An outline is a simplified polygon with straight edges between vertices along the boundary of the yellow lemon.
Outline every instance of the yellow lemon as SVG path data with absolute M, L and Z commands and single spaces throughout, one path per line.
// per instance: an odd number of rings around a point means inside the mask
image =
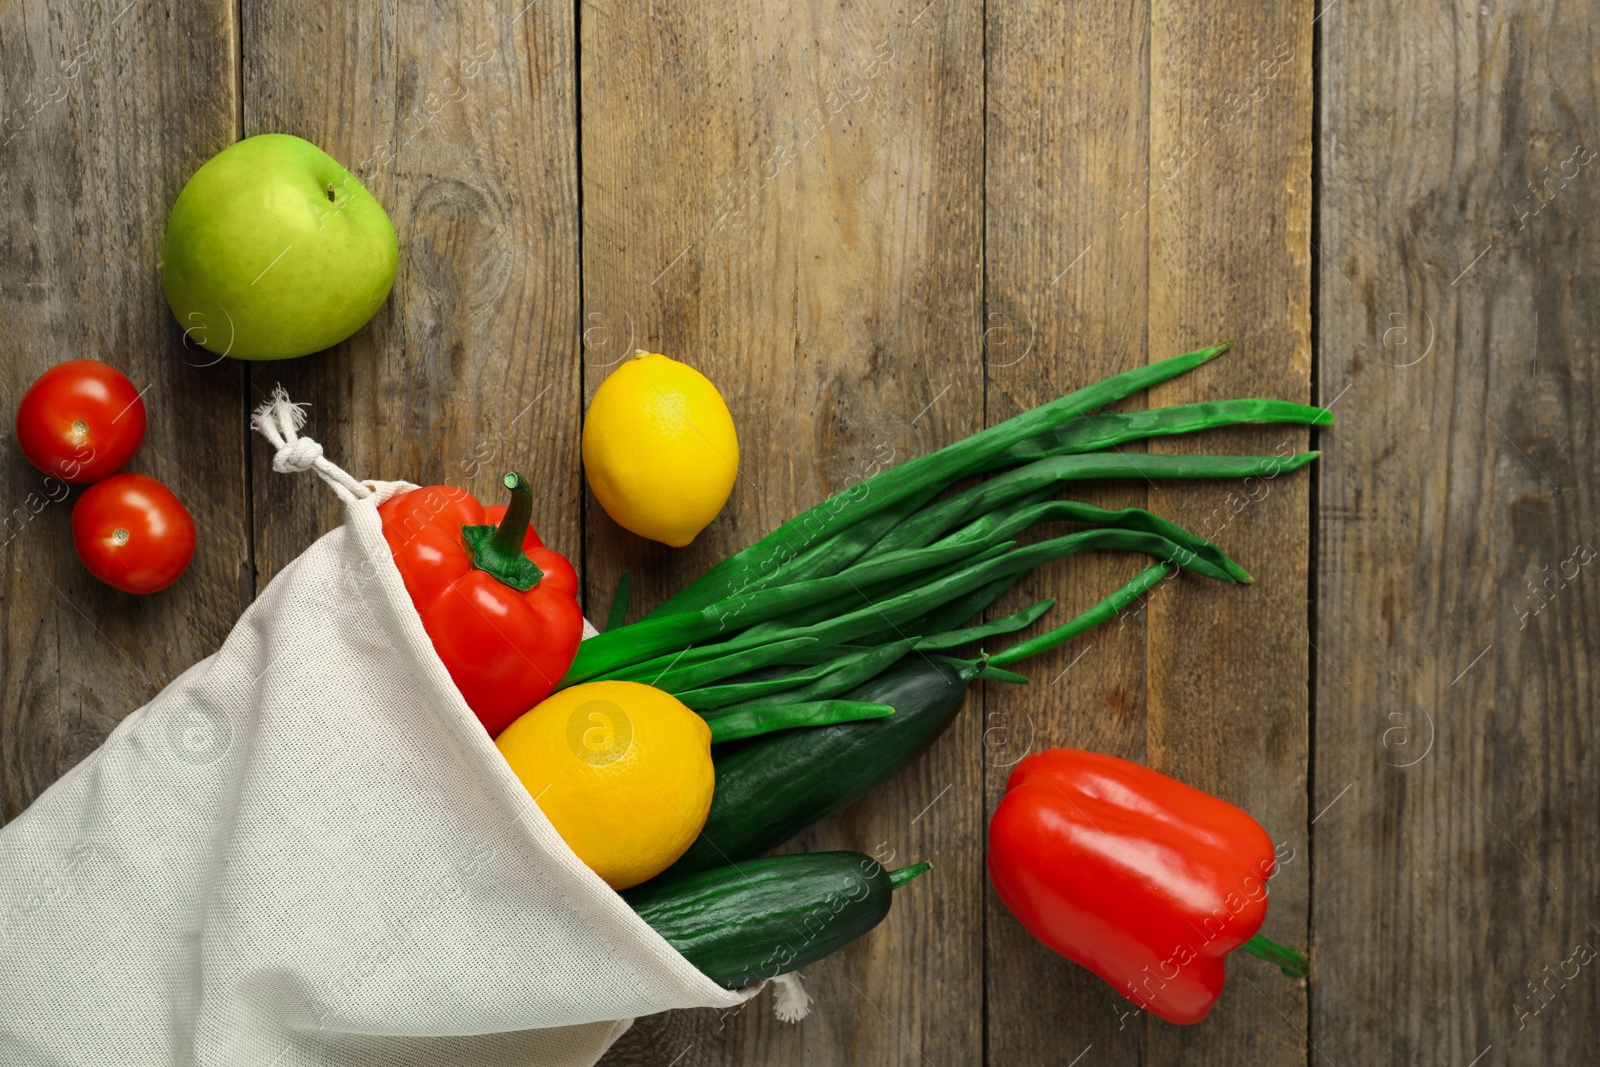
M 706 821 L 715 785 L 709 728 L 703 719 L 667 692 L 636 682 L 602 681 L 578 685 L 554 694 L 512 723 L 495 742 L 520 780 L 573 851 L 614 889 L 630 888 L 662 872 L 690 847 Z
M 740 453 L 732 418 L 717 388 L 697 370 L 663 355 L 638 351 L 599 386 L 589 408 L 582 435 L 582 454 L 589 482 L 604 510 L 623 528 L 674 547 L 687 546 L 719 513 L 734 486 Z

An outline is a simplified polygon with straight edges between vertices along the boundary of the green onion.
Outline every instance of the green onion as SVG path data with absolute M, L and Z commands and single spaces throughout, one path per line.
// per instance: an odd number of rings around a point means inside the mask
M 748 592 L 781 584 L 834 574 L 853 563 L 907 516 L 915 512 L 944 487 L 937 487 L 896 504 L 882 512 L 825 539 L 786 562 L 780 560 L 761 580 L 748 583 L 740 591 Z
M 997 666 L 1018 661 L 1058 645 L 1111 618 L 1176 569 L 1170 563 L 1162 562 L 1150 566 L 1115 592 L 1069 622 L 1048 632 L 1023 641 L 989 657 L 988 663 Z
M 842 611 L 841 602 L 850 606 L 864 606 L 905 587 L 905 579 L 898 577 L 856 583 L 853 574 L 844 576 L 845 590 L 838 599 L 787 611 L 780 618 L 761 623 L 744 630 L 740 637 L 749 639 L 744 647 L 759 643 L 756 639 L 784 633 L 798 626 L 825 621 L 836 616 Z M 627 680 L 648 680 L 667 670 L 718 659 L 726 654 L 726 644 L 712 642 L 676 652 L 666 651 L 655 658 L 604 672 L 600 677 Z M 1002 542 L 919 575 L 919 581 L 924 584 L 978 563 L 1003 556 L 1013 545 L 1009 542 Z M 874 645 L 898 638 L 900 634 L 885 634 L 881 640 L 868 643 Z M 806 662 L 806 656 L 785 657 L 789 662 Z M 819 649 L 817 658 L 825 658 L 831 654 L 831 649 Z M 807 592 L 804 600 L 821 599 Z M 727 632 L 738 632 L 738 626 L 730 625 Z M 728 618 L 732 621 L 736 617 L 730 612 Z
M 878 641 L 862 641 L 843 643 L 828 647 L 801 651 L 784 658 L 781 662 L 786 664 L 809 665 L 843 662 L 851 658 L 872 652 L 883 645 L 903 638 L 895 634 L 891 634 Z
M 1135 440 L 1242 424 L 1283 423 L 1325 425 L 1334 422 L 1331 411 L 1303 404 L 1267 399 L 1243 399 L 1172 406 L 1129 413 L 1103 413 L 1076 417 L 1055 430 L 1018 443 L 998 459 L 997 466 L 1025 463 L 1048 457 L 1099 451 Z M 762 588 L 832 573 L 859 558 L 877 556 L 874 546 L 911 513 L 900 504 L 893 510 L 835 536 L 773 573 Z M 1191 546 L 1200 555 L 1231 573 L 1233 580 L 1250 582 L 1249 574 L 1204 540 L 1197 538 Z M 1055 487 L 1048 486 L 1035 495 L 1048 496 Z
M 852 656 L 835 665 L 825 674 L 801 686 L 775 693 L 744 705 L 730 705 L 735 708 L 761 704 L 774 705 L 812 702 L 837 696 L 876 676 L 912 651 L 915 641 L 911 638 L 905 638 L 876 648 L 864 654 Z
M 907 632 L 922 633 L 941 633 L 958 627 L 975 618 L 1022 578 L 1022 572 L 1017 574 L 1008 575 L 937 607 L 907 624 Z
M 771 677 L 741 681 L 730 681 L 723 684 L 673 694 L 691 710 L 706 711 L 744 702 L 759 703 L 755 698 L 768 694 L 789 689 L 824 676 L 835 667 L 834 660 L 829 660 L 812 667 Z
M 973 662 L 971 668 L 963 672 L 963 680 L 989 680 L 1003 682 L 1011 684 L 1029 684 L 1029 679 L 1022 675 L 997 667 L 989 659 L 981 659 Z
M 1016 444 L 1060 426 L 1064 422 L 1192 370 L 1227 350 L 1231 341 L 1115 375 L 981 431 L 934 452 L 885 470 L 793 518 L 758 542 L 729 557 L 647 615 L 647 619 L 662 618 L 704 607 L 741 591 L 757 592 L 772 580 L 778 569 L 833 536 L 913 497 L 924 500 L 958 480 L 989 468 Z
M 1119 477 L 1166 478 L 1224 478 L 1262 476 L 1297 469 L 1315 458 L 1319 453 L 1304 453 L 1291 457 L 1263 457 L 1121 453 L 1113 452 L 1048 457 L 1000 475 L 939 502 L 907 520 L 887 535 L 857 565 L 863 567 L 881 554 L 886 556 L 927 543 L 972 515 L 980 515 L 1023 496 L 1064 481 Z
M 937 605 L 978 588 L 1003 575 L 1014 574 L 1085 549 L 1119 549 L 1143 552 L 1167 560 L 1184 554 L 1171 542 L 1155 534 L 1117 529 L 1097 529 L 1026 546 L 960 570 L 885 599 L 817 623 L 759 635 L 745 633 L 716 647 L 723 655 L 779 640 L 814 637 L 826 648 L 888 627 L 895 628 Z M 607 634 L 584 642 L 563 684 L 571 684 L 607 674 L 626 664 L 617 660 L 657 655 L 684 642 L 672 642 L 670 634 L 649 634 L 650 641 L 599 649 L 601 654 L 585 658 L 585 653 L 605 640 Z M 716 623 L 697 614 L 670 617 L 661 623 L 687 620 L 683 628 L 692 632 L 688 640 L 698 639 L 690 624 L 699 619 L 708 630 Z M 780 597 L 798 586 L 767 590 L 763 595 Z
M 646 683 L 670 693 L 675 693 L 705 687 L 712 683 L 780 661 L 793 654 L 817 647 L 818 642 L 813 639 L 803 638 L 787 641 L 780 641 L 674 668 L 669 665 L 655 674 L 654 678 Z M 643 680 L 636 676 L 627 680 Z
M 605 675 L 657 684 L 649 679 L 653 665 L 646 660 L 678 649 L 671 661 L 659 665 L 658 671 L 694 664 L 720 654 L 712 646 L 695 654 L 686 646 L 803 609 L 858 594 L 863 586 L 872 582 L 901 581 L 908 575 L 972 556 L 973 546 L 960 543 L 887 554 L 873 561 L 871 568 L 850 568 L 840 574 L 732 597 L 694 612 L 644 620 L 584 641 L 561 687 Z M 607 663 L 603 669 L 589 670 L 587 664 L 597 661 Z M 618 668 L 637 666 L 637 670 L 623 674 Z M 992 546 L 1002 552 L 1005 546 Z
M 702 715 L 711 728 L 712 744 L 752 737 L 779 730 L 830 725 L 839 723 L 886 717 L 895 713 L 891 706 L 877 703 L 841 700 L 826 700 L 770 706 L 751 707 L 707 712 Z
M 1186 433 L 1243 424 L 1288 423 L 1326 426 L 1334 421 L 1333 414 L 1325 409 L 1286 401 L 1266 399 L 1238 399 L 1154 408 L 1135 412 L 1089 414 L 1072 420 L 1055 429 L 1015 444 L 1001 458 L 1001 465 L 1024 463 L 1049 456 L 1098 451 L 1135 440 Z
M 1114 511 L 1075 501 L 1057 500 L 1035 504 L 1010 511 L 1000 521 L 985 523 L 985 519 L 977 520 L 962 530 L 981 524 L 989 526 L 989 536 L 997 538 L 1007 537 L 1038 524 L 1057 521 L 1072 521 L 1156 533 L 1193 554 L 1193 558 L 1180 558 L 1175 561 L 1204 576 L 1226 581 L 1251 582 L 1251 576 L 1211 542 L 1171 522 L 1140 508 L 1126 508 Z M 942 545 L 957 534 L 952 534 L 934 544 Z M 996 510 L 990 516 L 1002 514 Z
M 987 623 L 917 638 L 914 648 L 919 651 L 927 651 L 951 648 L 989 637 L 1013 632 L 1024 628 L 1034 622 L 1057 602 L 1053 597 L 1023 610 Z
M 603 632 L 614 630 L 624 625 L 630 589 L 630 574 L 625 569 L 620 576 L 616 587 Z
M 1020 442 L 1005 453 L 999 465 L 1024 463 L 1047 457 L 1097 451 L 1135 440 L 1242 424 L 1287 423 L 1322 425 L 1333 423 L 1332 413 L 1322 408 L 1279 400 L 1244 399 L 1173 406 L 1129 413 L 1102 413 L 1077 417 L 1053 431 Z M 764 588 L 834 573 L 860 558 L 881 554 L 872 550 L 881 539 L 918 509 L 900 505 L 827 540 L 774 572 L 760 587 Z M 1191 549 L 1230 573 L 1233 580 L 1249 582 L 1249 575 L 1208 542 L 1194 536 Z M 1032 496 L 1046 497 L 1055 489 L 1049 485 Z M 1168 528 L 1167 536 L 1182 528 L 1158 519 Z M 1104 522 L 1116 520 L 1087 518 L 1073 521 Z
M 856 564 L 839 575 L 781 586 L 707 605 L 702 610 L 641 621 L 583 642 L 562 686 L 575 684 L 757 622 L 779 618 L 797 607 L 805 607 L 839 594 L 841 586 L 859 591 L 872 584 L 915 572 L 931 559 L 947 560 L 946 549 L 928 548 L 894 552 Z M 1187 456 L 1107 453 L 1048 458 L 977 488 L 1008 482 L 1008 492 L 1026 492 L 1058 480 L 1124 476 L 1198 478 L 1237 478 L 1296 469 L 1315 458 L 1316 452 L 1291 457 Z M 1075 551 L 1081 546 L 1133 549 L 1182 563 L 1194 554 L 1162 536 L 1112 527 L 1031 545 L 955 572 L 962 576 L 978 575 L 978 580 L 949 584 L 955 575 L 916 583 L 906 592 L 889 599 L 901 614 L 883 622 L 894 626 L 1002 576 Z M 883 624 L 861 629 L 858 611 L 808 628 L 841 635 L 823 642 L 830 645 L 883 628 Z M 774 636 L 765 632 L 737 646 L 722 651 L 741 650 Z M 780 631 L 787 636 L 808 636 L 801 627 Z M 837 628 L 842 618 L 852 619 L 847 633 Z

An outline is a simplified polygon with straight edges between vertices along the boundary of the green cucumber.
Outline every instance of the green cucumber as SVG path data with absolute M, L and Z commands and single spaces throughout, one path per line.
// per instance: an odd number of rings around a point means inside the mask
M 709 814 L 701 834 L 684 855 L 660 877 L 670 878 L 759 857 L 811 824 L 849 804 L 908 765 L 944 731 L 961 704 L 974 669 L 961 667 L 943 658 L 914 654 L 843 695 L 843 699 L 889 705 L 897 710 L 889 717 L 767 734 L 747 742 L 727 756 L 716 753 L 716 782 Z
M 725 988 L 738 989 L 799 968 L 828 955 L 875 927 L 889 913 L 893 890 L 930 868 L 927 862 L 888 872 L 873 858 L 859 852 L 833 851 L 775 857 L 712 869 L 669 880 L 658 880 L 623 893 L 624 899 L 652 928 L 710 979 Z

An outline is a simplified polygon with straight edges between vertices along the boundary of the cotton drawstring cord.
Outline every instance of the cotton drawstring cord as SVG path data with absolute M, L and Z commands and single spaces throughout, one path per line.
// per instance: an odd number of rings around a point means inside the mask
M 275 471 L 282 473 L 312 470 L 337 492 L 348 500 L 362 499 L 372 495 L 373 490 L 327 459 L 319 443 L 298 433 L 306 422 L 305 404 L 293 402 L 280 384 L 275 386 L 269 400 L 258 407 L 252 414 L 251 423 L 276 449 L 272 464 Z M 773 977 L 760 985 L 771 985 L 774 995 L 773 1011 L 780 1021 L 794 1023 L 804 1019 L 810 1012 L 812 1001 L 796 971 Z M 585 617 L 583 621 L 585 639 L 599 633 Z
M 770 980 L 774 991 L 774 1014 L 781 1022 L 796 1023 L 806 1018 L 810 1011 L 812 1000 L 805 990 L 799 972 L 790 972 L 777 976 Z
M 371 495 L 372 490 L 337 465 L 326 459 L 319 443 L 298 433 L 305 423 L 305 404 L 292 402 L 281 384 L 275 386 L 270 399 L 255 410 L 251 418 L 252 426 L 272 443 L 276 450 L 272 468 L 280 474 L 311 469 L 336 491 L 350 499 L 361 499 Z

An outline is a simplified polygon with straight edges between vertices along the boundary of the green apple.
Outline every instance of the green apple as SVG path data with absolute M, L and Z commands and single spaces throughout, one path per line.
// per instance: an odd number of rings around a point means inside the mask
M 257 361 L 298 357 L 328 348 L 359 330 L 384 302 L 396 275 L 398 252 L 395 231 L 384 209 L 350 172 L 315 144 L 289 134 L 264 134 L 245 139 L 219 152 L 193 175 L 179 195 L 168 222 L 163 251 L 164 286 L 168 302 L 189 342 L 220 355 Z

